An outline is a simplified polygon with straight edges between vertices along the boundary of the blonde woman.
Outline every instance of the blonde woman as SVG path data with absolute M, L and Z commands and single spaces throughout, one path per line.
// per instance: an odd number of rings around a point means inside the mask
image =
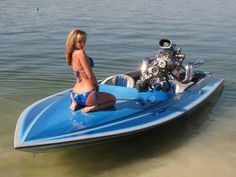
M 73 111 L 80 107 L 85 107 L 81 110 L 84 112 L 87 112 L 99 110 L 107 108 L 114 106 L 116 99 L 112 94 L 102 92 L 98 92 L 98 85 L 97 80 L 92 69 L 94 65 L 94 63 L 92 59 L 86 55 L 85 48 L 87 36 L 86 32 L 81 30 L 77 29 L 71 31 L 68 36 L 66 44 L 66 49 L 65 51 L 67 64 L 70 65 L 76 77 L 76 82 L 71 93 L 71 99 L 72 103 L 69 109 Z

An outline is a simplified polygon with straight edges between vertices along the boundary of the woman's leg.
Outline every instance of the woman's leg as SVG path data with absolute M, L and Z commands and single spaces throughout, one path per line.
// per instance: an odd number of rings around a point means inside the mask
M 73 96 L 73 92 L 71 92 L 70 96 L 71 100 L 71 104 L 69 109 L 72 111 L 76 111 L 75 110 L 78 106 Z
M 76 111 L 74 110 L 79 106 L 74 102 L 72 102 L 69 109 L 72 111 Z
M 116 97 L 111 94 L 103 92 L 92 92 L 88 97 L 86 102 L 87 108 L 86 106 L 83 110 L 83 112 L 85 112 L 95 111 L 108 108 L 113 107 L 116 101 Z

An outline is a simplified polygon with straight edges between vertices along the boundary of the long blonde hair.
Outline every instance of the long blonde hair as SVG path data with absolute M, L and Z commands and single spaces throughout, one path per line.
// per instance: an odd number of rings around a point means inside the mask
M 72 30 L 68 35 L 66 43 L 65 50 L 66 63 L 69 65 L 73 64 L 72 63 L 72 55 L 75 49 L 76 49 L 76 45 L 82 38 L 86 40 L 87 34 L 86 32 L 78 29 L 74 29 L 76 30 Z

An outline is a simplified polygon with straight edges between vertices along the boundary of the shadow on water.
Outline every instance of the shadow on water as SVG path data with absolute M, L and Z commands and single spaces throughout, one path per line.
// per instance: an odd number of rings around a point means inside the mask
M 59 157 L 60 161 L 69 165 L 69 170 L 72 175 L 81 174 L 78 176 L 87 176 L 104 173 L 106 170 L 117 168 L 121 168 L 134 162 L 151 158 L 157 158 L 170 152 L 182 147 L 186 143 L 193 137 L 203 132 L 200 129 L 208 118 L 211 111 L 213 107 L 221 95 L 223 89 L 221 88 L 203 104 L 197 107 L 197 109 L 181 118 L 172 121 L 168 123 L 135 136 L 120 140 L 81 148 L 75 148 L 62 152 Z

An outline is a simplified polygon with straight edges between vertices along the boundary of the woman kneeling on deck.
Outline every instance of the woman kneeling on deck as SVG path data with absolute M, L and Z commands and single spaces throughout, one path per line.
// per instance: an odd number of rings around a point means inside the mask
M 82 111 L 87 112 L 99 110 L 111 107 L 113 107 L 116 101 L 116 99 L 113 95 L 109 93 L 99 92 L 98 89 L 98 85 L 97 80 L 94 74 L 92 69 L 94 65 L 94 60 L 87 56 L 84 49 L 86 44 L 86 32 L 81 30 L 77 29 L 71 31 L 68 36 L 66 44 L 66 52 L 65 50 L 67 64 L 70 65 L 76 77 L 76 82 L 71 93 L 71 99 L 72 103 L 70 107 L 70 110 L 74 111 L 75 109 L 80 107 L 84 107 Z

